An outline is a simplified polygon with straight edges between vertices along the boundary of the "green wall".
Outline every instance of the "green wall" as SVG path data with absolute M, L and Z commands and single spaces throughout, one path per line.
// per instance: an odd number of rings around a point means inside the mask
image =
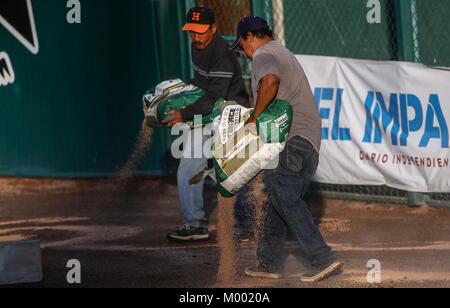
M 81 1 L 82 24 L 68 24 L 66 20 L 66 0 L 32 0 L 40 50 L 35 56 L 29 51 L 2 26 L 0 26 L 0 50 L 9 53 L 15 73 L 16 79 L 14 84 L 0 88 L 0 176 L 65 177 L 86 177 L 111 175 L 123 165 L 131 152 L 143 118 L 141 99 L 144 92 L 169 75 L 181 76 L 187 72 L 186 63 L 174 61 L 171 70 L 165 65 L 160 65 L 161 52 L 167 52 L 167 42 L 161 45 L 158 41 L 162 37 L 158 20 L 167 20 L 172 12 L 162 9 L 161 3 L 174 5 L 174 0 L 167 1 L 137 0 L 130 1 L 108 0 Z M 142 174 L 164 175 L 167 171 L 167 130 L 157 130 L 149 155 L 137 173 Z M 170 47 L 179 53 L 186 52 L 188 42 L 175 38 Z M 167 23 L 165 27 L 174 33 L 178 25 Z M 173 58 L 180 59 L 176 52 L 172 52 Z

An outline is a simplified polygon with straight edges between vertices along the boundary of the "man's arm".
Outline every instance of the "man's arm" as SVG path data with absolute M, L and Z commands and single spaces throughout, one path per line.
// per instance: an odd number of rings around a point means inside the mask
M 176 110 L 169 112 L 170 116 L 167 120 L 162 123 L 169 126 L 173 126 L 179 123 L 185 122 L 193 119 L 195 115 L 200 115 L 204 116 L 211 113 L 217 100 L 227 97 L 233 75 L 230 72 L 230 75 L 225 75 L 218 77 L 214 77 L 210 78 L 208 89 L 202 97 L 201 97 L 194 103 L 181 110 Z
M 176 110 L 169 112 L 170 117 L 162 123 L 169 126 L 173 126 L 179 123 L 185 122 L 193 119 L 195 115 L 206 115 L 212 112 L 214 105 L 218 99 L 227 98 L 233 76 L 233 72 L 221 72 L 217 74 L 213 73 L 216 71 L 211 71 L 212 77 L 210 77 L 208 88 L 203 96 L 201 97 L 194 103 L 181 110 Z
M 280 78 L 276 75 L 270 74 L 263 77 L 260 82 L 259 89 L 254 112 L 250 118 L 247 123 L 256 123 L 257 119 L 267 108 L 273 101 L 276 97 L 278 92 L 280 82 Z
M 203 116 L 208 114 L 212 112 L 215 103 L 220 97 L 214 95 L 208 91 L 193 104 L 188 106 L 180 111 L 183 120 L 185 121 L 193 119 L 195 115 L 201 115 Z

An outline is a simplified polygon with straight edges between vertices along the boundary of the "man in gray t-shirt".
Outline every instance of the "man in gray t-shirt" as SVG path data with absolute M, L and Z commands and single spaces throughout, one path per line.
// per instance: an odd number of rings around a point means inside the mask
M 308 188 L 312 177 L 317 169 L 321 139 L 321 120 L 306 76 L 301 66 L 292 53 L 278 42 L 274 41 L 267 21 L 259 17 L 250 16 L 241 20 L 238 27 L 237 39 L 233 46 L 233 50 L 239 47 L 252 62 L 253 76 L 252 85 L 255 102 L 255 110 L 248 123 L 254 125 L 259 115 L 277 98 L 287 100 L 293 107 L 294 113 L 292 126 L 285 150 L 280 154 L 278 167 L 273 170 L 266 170 L 264 176 L 269 202 L 268 210 L 257 251 L 257 263 L 255 267 L 246 268 L 245 273 L 250 276 L 264 278 L 280 278 L 283 265 L 283 250 L 288 230 L 292 232 L 304 253 L 311 259 L 314 270 L 303 275 L 301 279 L 304 282 L 315 282 L 326 278 L 338 272 L 343 265 L 343 259 L 326 244 L 303 198 Z

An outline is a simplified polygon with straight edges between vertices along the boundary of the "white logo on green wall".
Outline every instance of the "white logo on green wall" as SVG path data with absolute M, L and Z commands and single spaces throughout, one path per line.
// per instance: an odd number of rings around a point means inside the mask
M 2 25 L 22 44 L 33 54 L 37 54 L 39 51 L 39 43 L 35 23 L 31 0 L 0 0 L 0 25 Z
M 6 86 L 15 82 L 15 76 L 11 62 L 9 56 L 6 52 L 0 52 L 0 86 Z
M 66 7 L 70 9 L 67 14 L 66 19 L 69 24 L 81 24 L 81 3 L 77 0 L 69 0 L 66 5 Z
M 368 8 L 372 9 L 367 13 L 367 22 L 370 24 L 380 24 L 381 22 L 381 4 L 379 0 L 369 0 L 367 3 L 367 8 Z

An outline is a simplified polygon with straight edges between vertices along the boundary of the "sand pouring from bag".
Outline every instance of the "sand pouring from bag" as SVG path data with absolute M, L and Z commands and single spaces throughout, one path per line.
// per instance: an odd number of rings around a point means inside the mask
M 217 281 L 220 286 L 227 287 L 231 287 L 236 280 L 238 268 L 237 238 L 235 233 L 234 212 L 236 197 L 230 198 L 225 198 L 219 192 L 218 197 L 218 220 L 217 225 L 218 241 L 220 252 L 219 267 Z M 264 190 L 264 176 L 262 172 L 249 184 L 248 197 L 248 203 L 249 209 L 252 214 L 253 228 L 256 239 L 257 245 L 259 245 L 264 227 L 266 215 L 268 199 L 267 195 Z
M 267 214 L 268 201 L 268 197 L 265 191 L 264 178 L 264 170 L 256 177 L 253 180 L 249 185 L 250 185 L 248 192 L 248 204 L 251 208 L 251 212 L 253 217 L 253 230 L 255 238 L 257 245 L 259 245 L 264 227 Z
M 141 129 L 135 143 L 134 149 L 132 153 L 123 167 L 119 171 L 116 176 L 112 180 L 113 186 L 120 188 L 125 188 L 127 184 L 133 176 L 133 174 L 148 151 L 151 144 L 154 131 L 154 129 L 146 125 L 145 119 L 141 124 Z
M 218 239 L 220 250 L 219 270 L 217 280 L 219 284 L 225 285 L 229 285 L 235 281 L 237 268 L 237 253 L 236 240 L 234 232 L 234 205 L 236 198 L 225 198 L 218 193 L 218 220 L 217 225 Z

